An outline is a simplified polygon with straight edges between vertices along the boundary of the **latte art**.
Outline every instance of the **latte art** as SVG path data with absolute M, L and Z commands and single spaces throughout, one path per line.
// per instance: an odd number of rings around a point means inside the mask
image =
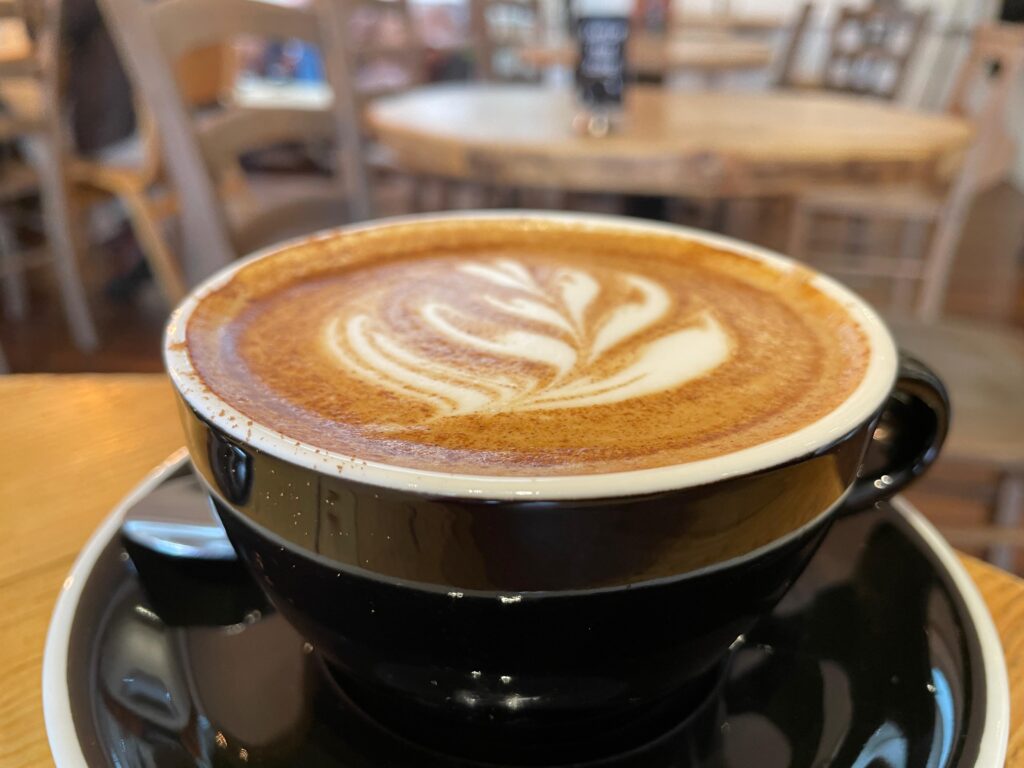
M 836 301 L 813 286 L 802 269 L 785 270 L 675 234 L 514 219 L 475 219 L 389 224 L 289 247 L 238 269 L 228 281 L 202 297 L 187 321 L 188 356 L 203 385 L 249 420 L 315 449 L 406 468 L 494 476 L 582 475 L 661 467 L 716 457 L 785 436 L 826 416 L 842 403 L 864 377 L 871 351 L 859 326 Z
M 403 312 L 401 325 L 388 323 L 389 293 L 377 295 L 370 312 L 339 312 L 324 325 L 324 344 L 340 367 L 374 385 L 429 404 L 435 417 L 491 412 L 517 412 L 605 405 L 674 388 L 717 367 L 729 357 L 730 339 L 710 310 L 681 313 L 667 290 L 657 282 L 636 274 L 608 272 L 601 276 L 581 269 L 558 268 L 542 280 L 518 260 L 503 259 L 459 265 L 450 278 L 459 289 L 454 297 L 437 297 L 427 289 Z M 603 293 L 619 294 L 622 300 L 600 312 L 594 309 Z M 628 342 L 654 329 L 654 337 L 636 345 Z M 435 354 L 440 344 L 452 348 L 454 354 L 442 356 Z

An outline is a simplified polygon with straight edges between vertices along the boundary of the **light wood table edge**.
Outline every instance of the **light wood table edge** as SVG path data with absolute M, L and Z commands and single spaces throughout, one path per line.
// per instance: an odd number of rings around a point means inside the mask
M 564 191 L 700 197 L 792 195 L 819 185 L 913 183 L 942 190 L 963 161 L 972 131 L 968 123 L 953 125 L 953 119 L 943 115 L 916 115 L 945 125 L 950 134 L 939 141 L 904 143 L 899 152 L 861 148 L 856 151 L 795 146 L 786 154 L 763 155 L 751 147 L 718 149 L 688 140 L 668 145 L 617 134 L 604 139 L 580 140 L 566 124 L 566 132 L 545 143 L 448 135 L 410 123 L 406 109 L 396 117 L 387 113 L 387 105 L 432 92 L 441 95 L 452 85 L 429 86 L 369 104 L 363 119 L 377 140 L 393 152 L 397 165 L 410 172 L 485 184 L 558 189 Z M 785 94 L 803 99 L 814 98 L 856 102 L 848 97 Z M 630 98 L 659 91 L 648 86 L 633 86 Z M 894 115 L 907 110 L 893 109 Z

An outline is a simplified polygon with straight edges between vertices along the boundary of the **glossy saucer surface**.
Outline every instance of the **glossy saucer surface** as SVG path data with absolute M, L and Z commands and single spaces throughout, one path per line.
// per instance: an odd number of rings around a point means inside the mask
M 912 509 L 899 502 L 837 522 L 803 575 L 773 613 L 736 644 L 716 689 L 696 713 L 643 745 L 618 750 L 591 765 L 711 768 L 849 766 L 858 768 L 996 765 L 1004 755 L 1008 714 L 1005 667 L 989 616 L 948 547 Z M 44 672 L 44 710 L 57 766 L 410 766 L 474 765 L 402 739 L 374 723 L 346 700 L 311 647 L 245 583 L 219 577 L 166 575 L 160 596 L 154 592 L 152 572 L 139 575 L 118 534 L 123 506 L 98 531 L 66 584 L 48 638 Z M 181 458 L 156 472 L 126 503 L 126 507 L 171 483 L 184 504 L 206 503 Z

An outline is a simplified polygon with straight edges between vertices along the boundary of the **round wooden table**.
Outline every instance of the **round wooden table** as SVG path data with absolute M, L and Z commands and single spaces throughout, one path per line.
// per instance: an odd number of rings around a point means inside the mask
M 646 34 L 632 35 L 628 43 L 627 53 L 629 68 L 636 75 L 660 77 L 676 72 L 693 71 L 709 77 L 731 71 L 765 69 L 773 60 L 773 48 L 765 43 L 725 32 L 715 32 L 697 35 L 690 33 L 662 37 Z M 560 67 L 574 67 L 579 52 L 575 44 L 568 42 L 563 44 L 531 45 L 517 49 L 517 54 L 524 63 L 537 68 Z
M 831 94 L 779 92 L 694 92 L 639 85 L 629 90 L 618 131 L 601 139 L 582 135 L 572 128 L 578 108 L 571 90 L 528 85 L 462 84 L 422 88 L 373 102 L 365 116 L 377 139 L 392 150 L 396 161 L 409 171 L 494 184 L 592 192 L 700 196 L 793 194 L 812 184 L 914 182 L 943 185 L 960 163 L 971 135 L 970 123 L 950 116 L 919 113 L 876 101 Z
M 760 33 L 777 31 L 787 25 L 787 19 L 782 16 L 767 14 L 736 13 L 732 12 L 720 13 L 684 13 L 680 15 L 672 15 L 672 26 L 683 29 L 705 29 L 718 30 L 722 29 L 740 32 Z
M 171 387 L 163 375 L 0 376 L 0 522 L 5 548 L 0 564 L 0 679 L 4 680 L 0 701 L 0 765 L 36 768 L 52 764 L 45 733 L 41 705 L 41 667 L 45 634 L 57 595 L 76 555 L 97 526 L 127 492 L 183 442 Z M 1002 639 L 1010 677 L 1012 721 L 1008 763 L 1013 768 L 1024 768 L 1024 582 L 966 556 L 963 561 L 982 592 Z

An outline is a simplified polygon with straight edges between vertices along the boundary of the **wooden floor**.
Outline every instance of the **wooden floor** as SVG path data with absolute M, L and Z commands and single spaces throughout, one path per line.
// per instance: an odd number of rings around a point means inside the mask
M 160 338 L 167 311 L 150 284 L 130 303 L 116 303 L 104 297 L 103 286 L 113 276 L 110 260 L 101 253 L 93 255 L 86 266 L 86 276 L 102 343 L 96 354 L 82 354 L 72 347 L 52 284 L 45 270 L 33 276 L 31 309 L 26 319 L 18 322 L 0 318 L 0 340 L 14 372 L 86 372 L 161 372 Z M 948 315 L 985 319 L 1024 331 L 1024 193 L 1006 184 L 987 192 L 975 202 L 954 267 L 946 309 Z M 962 466 L 941 462 L 907 495 L 943 529 L 952 532 L 985 520 L 994 490 L 995 475 L 989 468 Z M 984 555 L 967 537 L 953 537 L 953 542 L 972 554 Z M 753 238 L 778 247 L 777 233 L 766 231 Z M 1024 574 L 1024 549 L 1017 561 L 1017 571 Z

